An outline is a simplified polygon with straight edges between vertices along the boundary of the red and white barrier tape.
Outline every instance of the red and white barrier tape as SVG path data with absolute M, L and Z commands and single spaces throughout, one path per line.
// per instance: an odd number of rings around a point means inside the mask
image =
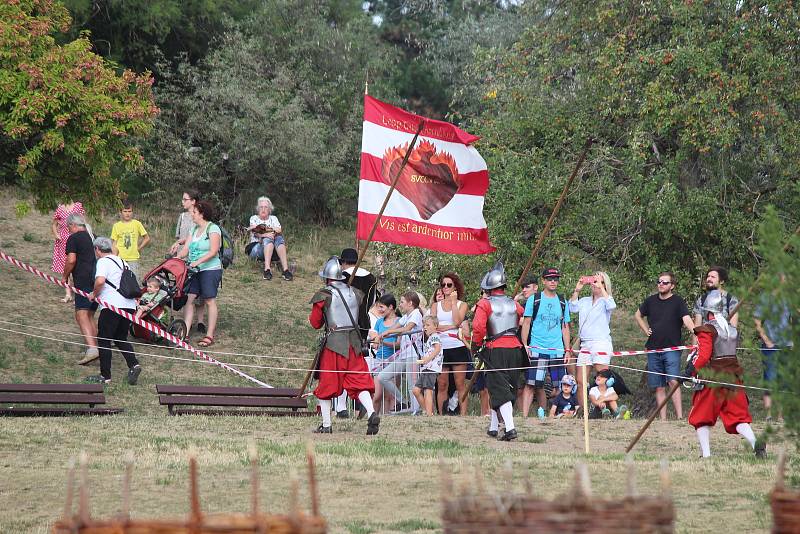
M 212 358 L 184 341 L 154 324 L 137 318 L 132 314 L 99 299 L 95 299 L 98 303 L 142 327 L 156 334 L 189 351 L 195 355 L 213 364 L 263 387 L 271 388 L 272 386 L 236 369 L 225 363 Z M 8 263 L 37 276 L 50 283 L 69 289 L 78 294 L 88 298 L 89 294 L 27 264 L 22 262 L 0 250 L 0 258 Z
M 572 352 L 583 354 L 592 354 L 602 356 L 628 356 L 654 353 L 658 353 L 696 349 L 697 347 L 693 345 L 688 345 L 684 346 L 680 346 L 634 351 L 614 351 L 610 352 L 600 351 L 581 350 Z M 549 353 L 561 353 L 566 351 L 562 348 L 546 348 L 537 346 L 529 345 L 528 348 L 540 351 L 545 351 Z

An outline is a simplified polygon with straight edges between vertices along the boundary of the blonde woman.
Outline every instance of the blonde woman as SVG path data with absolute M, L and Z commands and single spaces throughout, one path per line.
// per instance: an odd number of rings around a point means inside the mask
M 609 368 L 613 345 L 610 333 L 610 324 L 612 311 L 617 307 L 612 295 L 612 288 L 610 279 L 607 273 L 599 271 L 590 276 L 580 278 L 569 301 L 569 312 L 578 314 L 578 333 L 580 340 L 580 351 L 577 361 L 577 366 L 593 365 L 595 371 L 598 372 Z M 579 298 L 581 292 L 587 284 L 591 289 L 591 295 Z M 579 371 L 577 375 L 579 391 L 585 386 L 582 382 L 582 375 Z M 602 355 L 597 352 L 607 353 Z

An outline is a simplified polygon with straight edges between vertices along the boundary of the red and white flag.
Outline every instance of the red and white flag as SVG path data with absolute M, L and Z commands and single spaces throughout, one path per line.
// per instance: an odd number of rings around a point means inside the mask
M 357 225 L 357 239 L 367 239 L 387 192 L 420 122 L 424 120 L 425 124 L 378 225 L 372 240 L 419 247 L 455 254 L 485 254 L 495 250 L 490 243 L 483 213 L 484 197 L 489 185 L 487 165 L 472 144 L 479 139 L 449 123 L 423 118 L 365 95 L 361 164 Z

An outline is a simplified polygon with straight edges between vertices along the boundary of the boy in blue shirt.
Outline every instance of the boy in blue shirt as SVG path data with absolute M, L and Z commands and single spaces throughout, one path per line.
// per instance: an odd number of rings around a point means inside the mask
M 541 274 L 544 290 L 529 297 L 526 303 L 521 330 L 522 339 L 535 348 L 528 349 L 532 368 L 526 371 L 526 384 L 523 394 L 523 417 L 527 416 L 535 394 L 540 407 L 547 411 L 547 398 L 544 388 L 548 372 L 553 385 L 559 384 L 566 371 L 565 364 L 566 353 L 570 353 L 570 331 L 569 327 L 570 317 L 566 299 L 556 293 L 561 273 L 554 268 L 547 268 Z
M 560 385 L 561 392 L 553 399 L 551 407 L 550 416 L 558 418 L 565 417 L 570 418 L 575 416 L 579 406 L 579 402 L 576 395 L 577 389 L 577 382 L 572 375 L 567 374 L 563 376 Z

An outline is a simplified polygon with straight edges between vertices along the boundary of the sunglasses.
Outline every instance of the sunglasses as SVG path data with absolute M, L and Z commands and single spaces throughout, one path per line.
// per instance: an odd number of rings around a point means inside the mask
M 657 282 L 658 285 L 669 285 L 673 282 L 669 281 L 659 280 Z
M 442 288 L 449 288 L 454 287 L 454 283 L 450 282 L 451 283 L 441 283 L 440 286 Z
M 543 279 L 546 281 L 553 281 L 558 282 L 559 280 L 559 278 L 555 277 L 547 277 Z
M 184 201 L 188 201 L 192 199 L 190 198 L 185 197 L 181 199 Z

